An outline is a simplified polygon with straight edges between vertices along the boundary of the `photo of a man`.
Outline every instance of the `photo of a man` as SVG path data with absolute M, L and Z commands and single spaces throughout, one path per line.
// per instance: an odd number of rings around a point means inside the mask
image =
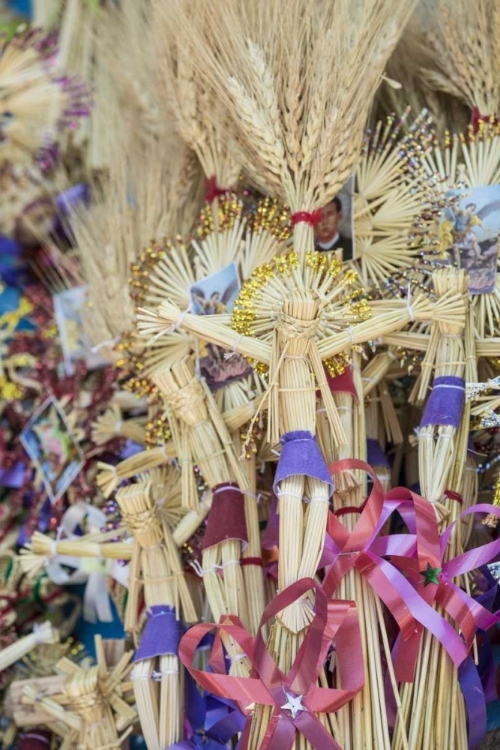
M 320 221 L 315 226 L 315 237 L 316 251 L 325 252 L 337 250 L 342 250 L 342 257 L 343 261 L 352 260 L 354 256 L 352 223 L 352 177 L 346 187 L 323 207 Z

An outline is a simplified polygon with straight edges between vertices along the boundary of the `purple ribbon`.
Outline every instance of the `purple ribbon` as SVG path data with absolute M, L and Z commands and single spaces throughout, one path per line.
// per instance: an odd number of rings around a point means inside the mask
M 457 429 L 460 425 L 462 415 L 465 401 L 465 382 L 462 378 L 451 376 L 443 376 L 434 379 L 433 389 L 426 404 L 420 427 L 425 427 L 431 425 L 448 426 L 452 426 Z
M 371 466 L 376 467 L 385 467 L 390 468 L 390 464 L 386 456 L 382 450 L 379 443 L 377 439 L 367 438 L 367 461 Z
M 134 662 L 169 654 L 177 656 L 180 639 L 182 635 L 182 626 L 180 621 L 176 619 L 176 615 L 175 608 L 167 606 L 161 606 L 155 605 L 150 608 L 148 612 L 149 616 L 144 630 L 142 636 L 141 641 L 134 658 Z
M 88 204 L 90 197 L 90 188 L 88 184 L 84 183 L 78 183 L 65 190 L 58 195 L 56 199 L 57 205 L 60 211 L 67 215 L 69 208 L 73 208 L 80 203 Z
M 315 478 L 330 486 L 330 497 L 333 492 L 334 484 L 315 437 L 308 431 L 292 431 L 283 435 L 281 439 L 282 449 L 274 480 L 273 489 L 276 494 L 279 483 L 290 476 L 299 475 Z
M 18 489 L 22 487 L 24 483 L 26 472 L 26 467 L 24 463 L 20 462 L 18 462 L 10 469 L 0 469 L 0 486 Z
M 471 656 L 468 656 L 466 660 L 458 667 L 458 678 L 461 690 L 463 695 L 468 717 L 468 746 L 469 750 L 474 750 L 482 744 L 486 734 L 486 724 L 487 720 L 485 696 L 478 671 Z
M 228 741 L 236 734 L 243 731 L 246 719 L 240 711 L 232 701 L 206 693 L 200 693 L 191 675 L 186 671 L 185 703 L 189 738 L 171 745 L 168 750 L 226 750 Z

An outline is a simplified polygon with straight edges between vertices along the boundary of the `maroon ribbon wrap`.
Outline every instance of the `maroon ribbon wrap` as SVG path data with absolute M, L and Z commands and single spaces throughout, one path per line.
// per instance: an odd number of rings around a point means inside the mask
M 229 540 L 238 540 L 244 543 L 248 541 L 245 516 L 244 497 L 236 483 L 222 483 L 213 488 L 213 499 L 208 519 L 203 545 L 203 550 Z

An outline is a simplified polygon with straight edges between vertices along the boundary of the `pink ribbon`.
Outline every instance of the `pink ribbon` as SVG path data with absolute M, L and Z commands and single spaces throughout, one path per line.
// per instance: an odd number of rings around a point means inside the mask
M 322 584 L 328 597 L 333 595 L 343 577 L 353 568 L 363 575 L 394 617 L 400 629 L 405 648 L 400 650 L 395 665 L 395 671 L 398 681 L 413 681 L 418 647 L 419 625 L 431 631 L 448 652 L 457 666 L 467 657 L 467 648 L 454 628 L 430 606 L 433 600 L 431 592 L 417 590 L 393 564 L 383 559 L 382 555 L 389 555 L 413 564 L 413 556 L 418 549 L 418 560 L 432 563 L 440 560 L 439 538 L 434 512 L 430 503 L 404 488 L 387 494 L 390 502 L 385 501 L 383 491 L 373 469 L 363 461 L 356 459 L 346 459 L 330 465 L 329 469 L 332 475 L 345 470 L 360 469 L 372 475 L 373 487 L 353 531 L 349 533 L 334 514 L 328 514 L 327 532 L 333 543 L 330 547 L 330 559 Z M 412 503 L 420 511 L 414 515 L 415 534 L 375 539 L 387 518 L 397 508 L 404 513 Z
M 315 714 L 335 712 L 349 701 L 362 689 L 364 682 L 364 666 L 358 615 L 353 601 L 328 600 L 323 590 L 313 579 L 307 578 L 293 584 L 278 595 L 265 609 L 256 638 L 252 638 L 237 617 L 230 615 L 218 625 L 208 624 L 195 625 L 182 638 L 179 649 L 179 657 L 196 681 L 206 690 L 222 698 L 230 698 L 238 703 L 247 719 L 241 742 L 241 750 L 249 750 L 250 726 L 250 704 L 272 706 L 271 717 L 264 737 L 258 750 L 287 750 L 292 747 L 297 731 L 304 735 L 316 750 L 341 750 L 339 745 L 324 727 Z M 262 638 L 262 627 L 289 605 L 304 597 L 311 590 L 315 591 L 315 615 L 289 672 L 285 674 L 277 667 Z M 252 667 L 252 676 L 247 678 L 228 676 L 220 638 L 221 630 L 237 643 L 248 658 Z M 324 665 L 329 647 L 335 638 L 337 663 L 343 689 L 317 687 L 318 676 Z M 196 649 L 204 636 L 215 627 L 217 632 L 209 664 L 213 671 L 209 673 L 193 668 L 192 664 Z M 300 707 L 296 713 L 286 707 L 290 700 L 298 700 Z

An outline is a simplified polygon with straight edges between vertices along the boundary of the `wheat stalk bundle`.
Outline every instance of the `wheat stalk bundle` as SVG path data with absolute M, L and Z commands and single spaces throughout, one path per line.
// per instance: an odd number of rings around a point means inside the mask
M 178 617 L 182 613 L 188 622 L 196 621 L 196 612 L 184 576 L 177 550 L 168 527 L 161 520 L 151 494 L 151 483 L 145 481 L 119 489 L 115 495 L 122 512 L 122 518 L 136 541 L 130 564 L 129 577 L 129 589 L 125 619 L 125 629 L 137 632 L 141 589 L 144 591 L 145 606 L 151 617 L 155 616 L 153 608 L 165 606 L 174 609 Z M 156 658 L 143 658 L 135 664 L 132 677 L 138 710 L 149 748 L 163 748 L 181 739 L 182 723 L 182 683 L 177 654 L 167 653 L 158 657 L 159 691 L 154 679 Z
M 34 626 L 32 633 L 3 648 L 0 654 L 0 672 L 21 659 L 40 644 L 55 644 L 59 642 L 59 635 L 58 631 L 54 629 L 50 622 L 46 622 Z
M 102 641 L 98 635 L 96 641 L 97 665 L 89 668 L 83 668 L 64 658 L 58 663 L 58 670 L 67 677 L 60 692 L 45 698 L 35 680 L 23 688 L 23 702 L 35 704 L 47 714 L 47 725 L 62 738 L 61 749 L 70 750 L 76 746 L 85 750 L 120 750 L 123 742 L 130 733 L 137 718 L 137 712 L 127 701 L 131 686 L 127 680 L 130 670 L 129 663 L 132 657 L 132 652 L 128 652 L 121 657 L 113 668 L 108 667 Z
M 472 7 L 466 0 L 436 0 L 424 0 L 418 7 L 414 19 L 419 28 L 419 44 L 427 58 L 419 70 L 419 74 L 427 87 L 450 94 L 466 103 L 470 108 L 487 118 L 500 110 L 500 97 L 499 70 L 497 63 L 498 53 L 498 36 L 500 29 L 500 11 L 493 0 L 481 0 Z
M 213 195 L 206 196 L 217 205 L 219 196 L 236 187 L 241 166 L 231 149 L 225 132 L 227 116 L 218 98 L 211 89 L 206 86 L 193 61 L 189 50 L 177 33 L 171 7 L 160 0 L 153 0 L 151 5 L 152 19 L 152 47 L 155 53 L 157 64 L 155 69 L 156 83 L 161 104 L 165 111 L 165 116 L 171 120 L 177 132 L 186 145 L 196 153 L 206 178 L 215 181 Z

